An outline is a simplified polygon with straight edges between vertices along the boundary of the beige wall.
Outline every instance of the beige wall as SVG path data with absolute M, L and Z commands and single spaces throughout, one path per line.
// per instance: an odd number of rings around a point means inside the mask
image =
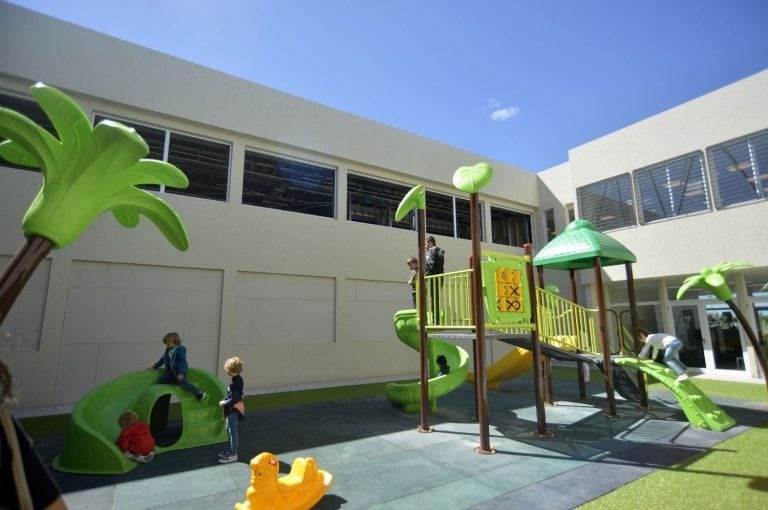
M 768 128 L 768 70 L 570 150 L 568 163 L 538 174 L 549 191 L 563 203 L 575 202 L 575 188 L 696 151 L 705 151 L 707 147 Z M 696 273 L 702 268 L 727 260 L 746 260 L 758 266 L 768 266 L 768 254 L 762 241 L 768 228 L 768 201 L 752 203 L 610 232 L 610 236 L 622 243 L 636 255 L 638 261 L 634 266 L 635 277 L 639 279 Z M 623 267 L 617 266 L 605 269 L 608 279 L 625 280 Z
M 408 377 L 418 374 L 418 355 L 396 339 L 392 319 L 395 311 L 411 306 L 404 260 L 418 251 L 416 233 L 346 221 L 345 189 L 348 171 L 410 186 L 423 183 L 430 190 L 462 197 L 450 182 L 456 168 L 485 160 L 495 168 L 494 180 L 480 198 L 485 204 L 485 225 L 490 225 L 490 205 L 537 215 L 537 176 L 521 169 L 195 65 L 0 2 L 0 48 L 0 89 L 23 94 L 38 80 L 69 92 L 89 115 L 103 113 L 228 143 L 233 146 L 228 203 L 162 193 L 162 197 L 180 214 L 190 236 L 190 250 L 177 252 L 145 217 L 135 229 L 123 229 L 109 213 L 101 216 L 73 245 L 51 252 L 23 293 L 1 330 L 20 341 L 9 355 L 23 407 L 70 406 L 95 385 L 129 371 L 150 366 L 162 353 L 161 337 L 168 331 L 179 331 L 188 347 L 192 364 L 225 376 L 220 366 L 229 355 L 242 356 L 248 390 Z M 243 153 L 248 147 L 337 168 L 337 219 L 332 219 L 242 205 Z M 8 260 L 24 241 L 20 220 L 41 185 L 40 174 L 0 167 L 0 263 Z M 438 237 L 438 244 L 446 250 L 446 271 L 467 268 L 470 241 Z M 519 249 L 485 243 L 483 248 L 519 253 Z

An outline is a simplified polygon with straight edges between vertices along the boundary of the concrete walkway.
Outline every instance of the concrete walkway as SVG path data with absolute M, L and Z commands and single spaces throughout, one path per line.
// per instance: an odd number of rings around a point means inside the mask
M 547 428 L 555 437 L 542 440 L 531 433 L 536 429 L 536 412 L 532 397 L 532 382 L 528 377 L 506 382 L 502 390 L 489 392 L 491 446 L 497 451 L 492 455 L 477 454 L 472 450 L 479 442 L 479 428 L 474 421 L 474 389 L 470 384 L 439 400 L 439 411 L 429 416 L 432 433 L 418 433 L 419 414 L 405 414 L 380 397 L 248 412 L 248 417 L 240 426 L 240 462 L 224 465 L 216 463 L 220 444 L 157 455 L 154 461 L 123 475 L 97 476 L 54 472 L 71 510 L 110 509 L 231 509 L 236 502 L 243 502 L 250 478 L 249 459 L 265 450 L 276 454 L 281 462 L 281 473 L 287 473 L 296 456 L 313 456 L 321 469 L 332 472 L 336 481 L 316 509 L 410 509 L 419 508 L 460 509 L 539 508 L 551 510 L 572 508 L 657 470 L 699 453 L 768 419 L 765 408 L 758 403 L 713 399 L 739 423 L 736 427 L 721 433 L 691 428 L 670 393 L 652 393 L 650 412 L 644 412 L 635 405 L 618 399 L 619 418 L 607 418 L 602 382 L 589 384 L 590 400 L 579 401 L 576 381 L 555 381 L 556 406 L 546 407 Z M 61 447 L 62 437 L 48 437 L 36 443 L 43 456 L 49 462 Z

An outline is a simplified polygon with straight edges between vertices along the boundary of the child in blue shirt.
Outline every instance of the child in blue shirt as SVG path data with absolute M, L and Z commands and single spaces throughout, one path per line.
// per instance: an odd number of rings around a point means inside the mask
M 228 392 L 224 400 L 220 400 L 219 404 L 222 408 L 224 418 L 227 422 L 227 430 L 229 438 L 229 450 L 219 454 L 219 463 L 226 463 L 238 461 L 239 434 L 238 427 L 238 422 L 244 418 L 244 405 L 243 401 L 244 391 L 244 382 L 240 374 L 243 369 L 243 364 L 239 357 L 233 357 L 226 360 L 224 365 L 224 369 L 231 378 L 228 388 Z

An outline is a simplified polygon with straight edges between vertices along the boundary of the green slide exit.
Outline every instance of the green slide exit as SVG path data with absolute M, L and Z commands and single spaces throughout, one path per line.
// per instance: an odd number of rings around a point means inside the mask
M 443 340 L 430 338 L 427 343 L 429 373 L 428 388 L 429 410 L 434 411 L 437 406 L 437 398 L 457 389 L 465 382 L 469 366 L 469 357 L 467 352 L 463 349 Z M 420 408 L 420 381 L 404 383 L 390 383 L 385 387 L 385 397 L 392 402 L 401 405 L 406 412 L 418 412 Z M 395 330 L 399 339 L 408 346 L 418 351 L 420 347 L 417 311 L 413 309 L 398 311 L 394 317 Z M 437 355 L 445 355 L 451 371 L 446 375 L 436 376 L 438 369 L 436 361 Z
M 670 389 L 675 396 L 689 421 L 696 428 L 718 431 L 724 431 L 732 427 L 736 424 L 734 419 L 709 399 L 690 379 L 676 382 L 677 375 L 669 368 L 652 360 L 629 357 L 612 359 L 615 364 L 625 367 L 639 370 L 650 375 Z

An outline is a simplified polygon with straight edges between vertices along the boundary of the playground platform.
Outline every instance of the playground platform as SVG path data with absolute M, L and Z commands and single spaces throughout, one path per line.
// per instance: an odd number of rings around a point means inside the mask
M 336 478 L 331 488 L 315 509 L 410 509 L 414 508 L 467 509 L 525 508 L 570 509 L 660 469 L 704 451 L 768 419 L 761 403 L 713 398 L 738 424 L 724 433 L 692 428 L 670 392 L 651 392 L 651 410 L 645 413 L 633 403 L 617 399 L 618 418 L 607 418 L 603 382 L 588 383 L 589 400 L 579 400 L 577 381 L 555 380 L 554 385 L 557 406 L 546 406 L 547 429 L 555 436 L 542 440 L 531 433 L 536 429 L 536 411 L 532 397 L 532 380 L 525 377 L 505 382 L 501 390 L 489 392 L 490 440 L 496 454 L 486 455 L 472 451 L 479 441 L 478 425 L 474 421 L 474 388 L 470 383 L 439 399 L 437 412 L 428 416 L 434 432 L 418 433 L 419 413 L 408 414 L 391 405 L 383 396 L 254 411 L 240 425 L 240 462 L 224 465 L 216 463 L 218 444 L 157 454 L 154 461 L 121 475 L 82 475 L 53 471 L 71 510 L 132 509 L 231 509 L 236 502 L 244 502 L 250 476 L 249 459 L 262 451 L 273 451 L 281 462 L 281 473 L 286 473 L 295 456 L 311 456 Z M 49 463 L 62 447 L 63 437 L 49 436 L 37 441 L 38 450 Z

